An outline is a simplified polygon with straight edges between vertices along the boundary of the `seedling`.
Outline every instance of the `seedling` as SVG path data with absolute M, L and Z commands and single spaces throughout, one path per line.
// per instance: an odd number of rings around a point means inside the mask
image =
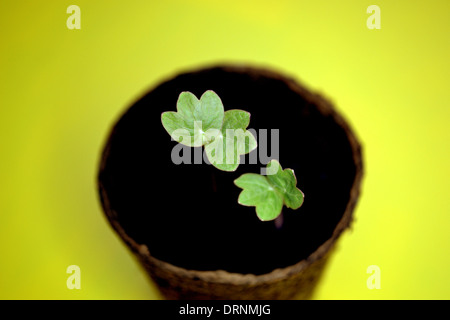
M 238 203 L 247 206 L 255 206 L 258 218 L 263 221 L 267 221 L 275 219 L 281 214 L 283 205 L 294 210 L 299 208 L 303 203 L 304 199 L 304 195 L 302 191 L 296 187 L 296 179 L 293 169 L 287 169 L 283 170 L 280 164 L 277 160 L 271 160 L 267 165 L 267 171 L 274 172 L 274 174 L 265 176 L 257 174 L 251 173 L 244 174 L 234 181 L 237 186 L 243 189 L 238 198 Z
M 239 165 L 240 155 L 246 154 L 257 148 L 257 143 L 255 138 L 250 132 L 246 130 L 250 121 L 250 113 L 242 110 L 231 110 L 224 112 L 224 108 L 221 100 L 215 92 L 207 90 L 198 101 L 195 95 L 190 92 L 182 92 L 179 96 L 177 103 L 177 112 L 164 112 L 162 115 L 162 124 L 166 130 L 175 141 L 187 146 L 197 147 L 204 146 L 207 157 L 211 164 L 217 168 L 224 171 L 235 171 Z
M 204 147 L 208 160 L 217 168 L 224 171 L 235 171 L 239 165 L 240 155 L 247 154 L 257 147 L 256 138 L 247 130 L 250 120 L 250 113 L 242 110 L 229 110 L 225 112 L 221 99 L 214 91 L 208 90 L 201 96 L 200 101 L 193 93 L 185 91 L 180 94 L 177 103 L 177 112 L 163 112 L 161 118 L 163 126 L 172 138 L 174 140 L 184 145 L 192 147 Z M 250 173 L 242 175 L 233 182 L 243 190 L 239 196 L 238 203 L 245 206 L 255 206 L 258 218 L 263 221 L 275 220 L 281 213 L 283 205 L 292 209 L 298 209 L 304 201 L 304 194 L 296 186 L 296 179 L 292 169 L 283 170 L 279 162 L 272 159 L 267 165 L 267 176 Z

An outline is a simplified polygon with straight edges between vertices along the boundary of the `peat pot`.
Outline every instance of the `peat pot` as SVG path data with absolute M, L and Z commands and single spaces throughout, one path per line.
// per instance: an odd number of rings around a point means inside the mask
M 108 221 L 168 299 L 273 299 L 310 298 L 339 235 L 351 224 L 353 211 L 358 199 L 363 170 L 360 144 L 348 124 L 326 99 L 306 88 L 297 81 L 278 72 L 262 68 L 237 65 L 223 65 L 183 73 L 161 83 L 139 99 L 125 112 L 113 127 L 103 151 L 98 178 L 101 201 Z M 203 161 L 199 164 L 189 163 L 176 164 L 171 160 L 176 144 L 162 126 L 161 113 L 165 111 L 175 111 L 178 97 L 181 91 L 190 91 L 199 98 L 207 90 L 213 90 L 220 96 L 226 110 L 241 109 L 251 113 L 250 128 L 255 130 L 258 136 L 257 161 L 250 162 L 250 153 L 235 172 L 224 172 Z M 283 207 L 282 220 L 262 222 L 256 217 L 255 208 L 239 205 L 237 201 L 241 189 L 232 182 L 242 174 L 251 172 L 258 173 L 274 154 L 283 167 L 294 169 L 299 187 L 305 194 L 304 205 L 296 211 Z M 263 147 L 261 129 L 266 129 L 267 147 Z M 192 148 L 192 163 L 199 148 Z M 278 131 L 274 138 L 270 133 Z

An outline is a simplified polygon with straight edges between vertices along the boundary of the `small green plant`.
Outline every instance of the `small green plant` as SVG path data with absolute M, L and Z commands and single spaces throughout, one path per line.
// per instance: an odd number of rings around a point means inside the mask
M 265 176 L 257 174 L 251 173 L 244 174 L 234 181 L 237 186 L 243 189 L 238 198 L 238 203 L 247 206 L 255 206 L 257 215 L 261 221 L 266 221 L 272 220 L 281 215 L 283 204 L 292 209 L 297 209 L 303 204 L 304 196 L 301 190 L 296 187 L 296 179 L 293 169 L 287 169 L 283 170 L 279 162 L 275 160 L 271 160 L 267 165 L 268 172 L 274 172 L 274 174 Z
M 229 110 L 225 112 L 221 99 L 214 91 L 208 90 L 198 99 L 193 93 L 185 91 L 180 94 L 177 103 L 177 112 L 170 111 L 162 113 L 161 120 L 164 128 L 174 140 L 184 145 L 192 147 L 204 147 L 208 160 L 217 168 L 224 171 L 235 171 L 239 165 L 241 155 L 249 153 L 257 147 L 256 138 L 247 130 L 250 120 L 250 113 L 242 110 Z M 267 165 L 267 176 L 250 173 L 244 174 L 234 181 L 237 186 L 243 189 L 238 199 L 238 203 L 245 206 L 255 206 L 258 218 L 263 221 L 275 220 L 281 213 L 283 205 L 292 209 L 298 209 L 304 201 L 304 194 L 296 186 L 297 182 L 292 168 L 283 170 L 279 162 L 272 159 Z
M 257 143 L 255 138 L 250 132 L 246 130 L 250 121 L 250 113 L 242 110 L 231 110 L 224 112 L 224 108 L 221 100 L 215 92 L 207 90 L 198 101 L 195 95 L 189 92 L 182 92 L 179 97 L 177 103 L 177 112 L 164 112 L 161 117 L 163 126 L 173 139 L 184 145 L 188 146 L 197 147 L 204 146 L 207 157 L 211 164 L 223 171 L 235 171 L 239 165 L 240 155 L 249 153 L 257 147 Z

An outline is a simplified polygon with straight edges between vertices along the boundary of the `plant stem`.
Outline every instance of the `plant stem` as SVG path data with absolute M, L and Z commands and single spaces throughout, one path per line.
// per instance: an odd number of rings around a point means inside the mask
M 275 226 L 278 230 L 282 228 L 284 220 L 283 216 L 283 212 L 281 212 L 281 213 L 274 221 Z

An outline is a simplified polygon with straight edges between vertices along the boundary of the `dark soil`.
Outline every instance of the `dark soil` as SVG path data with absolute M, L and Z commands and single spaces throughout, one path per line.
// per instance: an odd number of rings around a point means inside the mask
M 312 94 L 292 91 L 288 82 L 270 73 L 237 69 L 212 68 L 193 73 L 183 74 L 158 86 L 135 103 L 118 122 L 108 143 L 110 148 L 100 178 L 105 189 L 112 209 L 117 213 L 119 221 L 127 234 L 140 244 L 146 244 L 154 257 L 184 268 L 199 270 L 226 270 L 230 272 L 261 274 L 294 264 L 308 256 L 330 237 L 345 210 L 355 176 L 355 168 L 350 145 L 344 130 L 337 124 L 332 116 L 321 114 L 310 98 Z M 207 164 L 175 165 L 171 159 L 172 148 L 176 145 L 161 125 L 161 112 L 175 111 L 177 98 L 181 91 L 191 91 L 199 98 L 203 92 L 212 89 L 221 97 L 225 110 L 242 109 L 251 113 L 250 129 L 280 129 L 280 164 L 295 171 L 299 188 L 305 193 L 305 202 L 299 210 L 283 209 L 284 224 L 277 229 L 274 222 L 262 222 L 257 218 L 254 207 L 245 207 L 236 203 L 241 190 L 232 182 L 242 174 L 250 172 L 258 173 L 265 163 L 241 164 L 236 172 L 223 172 Z

